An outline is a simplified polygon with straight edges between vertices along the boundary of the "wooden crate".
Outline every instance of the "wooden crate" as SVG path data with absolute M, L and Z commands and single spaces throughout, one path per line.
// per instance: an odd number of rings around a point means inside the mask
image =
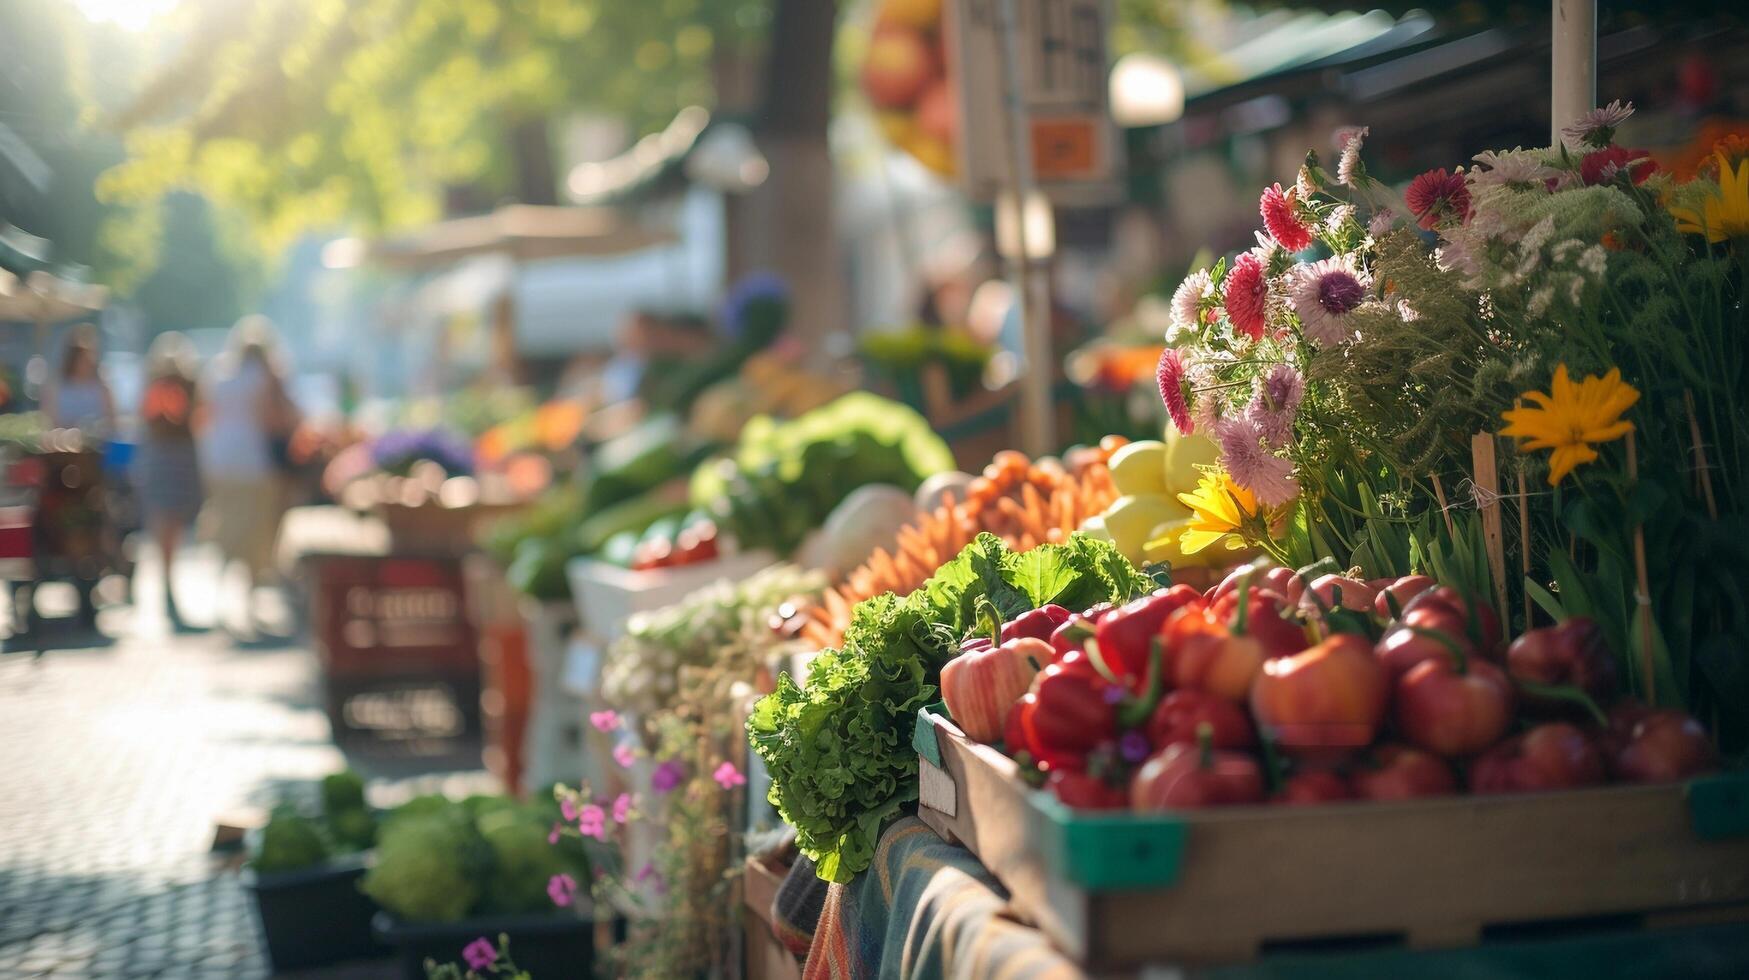
M 782 869 L 774 867 L 759 857 L 748 857 L 741 881 L 746 964 L 745 975 L 749 980 L 800 980 L 801 972 L 795 958 L 776 936 L 772 928 L 773 902 L 785 876 Z
M 1477 943 L 1486 928 L 1619 916 L 1618 927 L 1694 918 L 1749 921 L 1749 775 L 1739 773 L 1662 786 L 1614 786 L 1555 793 L 1293 808 L 1249 807 L 1148 815 L 1077 813 L 1019 781 L 1017 766 L 997 750 L 968 740 L 938 708 L 920 713 L 916 741 L 922 765 L 920 817 L 941 834 L 971 849 L 1011 893 L 1014 905 L 1076 961 L 1102 969 L 1162 961 L 1203 964 L 1249 960 L 1267 949 L 1311 941 L 1405 942 L 1412 947 L 1462 946 Z

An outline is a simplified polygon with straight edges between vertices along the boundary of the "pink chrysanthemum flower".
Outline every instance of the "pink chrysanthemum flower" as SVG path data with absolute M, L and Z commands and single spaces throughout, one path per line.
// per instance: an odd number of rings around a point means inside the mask
M 1253 397 L 1247 407 L 1245 416 L 1256 428 L 1265 442 L 1272 447 L 1281 448 L 1292 440 L 1294 422 L 1298 407 L 1304 395 L 1304 379 L 1298 370 L 1290 364 L 1280 363 L 1255 380 Z
M 1278 182 L 1264 189 L 1260 199 L 1259 211 L 1266 228 L 1275 241 L 1290 252 L 1297 252 L 1309 247 L 1313 239 L 1311 231 L 1301 220 L 1296 211 L 1296 189 L 1284 190 Z
M 1192 412 L 1192 419 L 1196 428 L 1212 432 L 1221 420 L 1221 399 L 1214 390 L 1197 392 Z
M 1372 214 L 1368 222 L 1368 232 L 1374 239 L 1379 238 L 1388 233 L 1393 227 L 1397 217 L 1393 209 L 1386 207 L 1381 207 Z
M 1324 346 L 1333 346 L 1352 338 L 1353 331 L 1347 316 L 1365 300 L 1369 287 L 1366 275 L 1357 268 L 1349 256 L 1337 256 L 1302 266 L 1295 271 L 1288 299 L 1300 319 L 1304 336 Z
M 1237 333 L 1254 341 L 1262 339 L 1266 328 L 1268 293 L 1268 285 L 1263 260 L 1254 253 L 1248 252 L 1237 257 L 1226 275 L 1223 285 L 1223 300 L 1229 320 Z
M 1471 180 L 1478 186 L 1502 186 L 1517 190 L 1547 188 L 1547 180 L 1556 173 L 1532 154 L 1520 151 L 1504 152 L 1487 151 L 1475 155 L 1473 159 L 1478 166 L 1471 171 Z
M 1182 352 L 1174 347 L 1163 351 L 1158 363 L 1156 376 L 1161 397 L 1175 426 L 1183 434 L 1190 434 L 1195 430 L 1186 400 L 1184 383 L 1185 370 Z
M 1185 278 L 1176 289 L 1171 300 L 1171 319 L 1173 327 L 1180 329 L 1195 329 L 1201 325 L 1202 309 L 1207 300 L 1214 295 L 1214 286 L 1211 275 L 1205 270 L 1198 270 Z
M 1449 218 L 1461 223 L 1468 218 L 1470 211 L 1470 192 L 1462 170 L 1449 172 L 1442 167 L 1424 173 L 1413 179 L 1405 192 L 1405 203 L 1409 211 L 1417 218 L 1419 226 L 1425 230 L 1433 230 Z
M 1337 131 L 1336 140 L 1339 152 L 1337 171 L 1338 182 L 1345 186 L 1353 187 L 1360 170 L 1360 151 L 1369 132 L 1369 127 L 1346 127 Z
M 1222 465 L 1240 486 L 1253 492 L 1262 505 L 1273 508 L 1287 503 L 1298 497 L 1299 487 L 1292 473 L 1293 461 L 1275 455 L 1264 448 L 1261 435 L 1255 423 L 1245 417 L 1223 420 L 1214 428 L 1222 455 Z
M 1607 147 L 1614 138 L 1616 129 L 1634 113 L 1634 105 L 1616 100 L 1606 106 L 1589 111 L 1562 129 L 1562 137 L 1567 146 L 1574 149 Z

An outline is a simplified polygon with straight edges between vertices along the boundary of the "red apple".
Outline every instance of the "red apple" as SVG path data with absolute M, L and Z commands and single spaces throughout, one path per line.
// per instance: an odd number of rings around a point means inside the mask
M 1408 604 L 1413 598 L 1430 589 L 1435 587 L 1436 583 L 1430 577 L 1422 575 L 1408 575 L 1396 579 L 1378 590 L 1375 599 L 1375 611 L 1378 615 L 1387 619 L 1395 618 Z M 1392 609 L 1392 599 L 1395 599 L 1396 613 Z
M 863 91 L 878 109 L 898 109 L 912 106 L 924 90 L 939 73 L 934 53 L 926 40 L 915 31 L 894 24 L 878 29 L 870 40 L 861 75 Z
M 1285 753 L 1306 759 L 1334 759 L 1370 744 L 1384 716 L 1389 690 L 1386 676 L 1365 638 L 1341 633 L 1301 653 L 1266 661 L 1251 687 L 1250 704 L 1259 728 L 1270 736 Z
M 1573 617 L 1558 625 L 1529 630 L 1512 642 L 1506 653 L 1508 673 L 1515 679 L 1545 685 L 1576 687 L 1595 701 L 1607 703 L 1616 693 L 1616 674 L 1614 661 L 1597 624 L 1588 617 Z M 1570 703 L 1557 701 L 1541 702 L 1528 695 L 1526 701 L 1549 707 L 1570 707 Z
M 1617 778 L 1625 781 L 1648 783 L 1674 782 L 1718 768 L 1717 752 L 1700 723 L 1683 712 L 1667 709 L 1648 712 L 1630 727 L 1625 741 L 1612 755 L 1612 771 Z
M 1271 803 L 1289 806 L 1316 805 L 1353 799 L 1355 795 L 1348 782 L 1336 773 L 1328 770 L 1311 770 L 1298 773 L 1284 781 L 1280 790 L 1269 799 Z
M 1393 680 L 1399 679 L 1411 669 L 1428 660 L 1450 660 L 1455 657 L 1475 658 L 1479 656 L 1475 645 L 1468 639 L 1464 619 L 1457 611 L 1443 604 L 1430 604 L 1405 613 L 1399 623 L 1388 630 L 1375 648 L 1379 660 Z
M 1420 663 L 1397 681 L 1395 689 L 1395 722 L 1407 741 L 1448 758 L 1472 755 L 1495 743 L 1507 732 L 1512 720 L 1513 690 L 1504 673 L 1489 662 L 1467 657 L 1461 663 L 1450 659 L 1433 659 Z
M 1501 633 L 1500 622 L 1492 606 L 1484 599 L 1469 596 L 1450 586 L 1438 586 L 1420 593 L 1404 606 L 1405 619 L 1414 609 L 1439 604 L 1456 611 L 1465 626 L 1465 634 L 1485 658 L 1497 661 L 1501 659 Z
M 1601 784 L 1605 777 L 1604 761 L 1592 739 L 1574 725 L 1563 722 L 1550 722 L 1539 725 L 1520 735 L 1507 739 L 1474 760 L 1469 769 L 1470 787 L 1477 794 L 1533 792 Z
M 1255 803 L 1264 799 L 1264 778 L 1257 760 L 1243 753 L 1213 749 L 1205 738 L 1200 745 L 1174 744 L 1150 758 L 1136 773 L 1131 782 L 1130 797 L 1132 810 L 1145 811 Z
M 1338 604 L 1343 608 L 1361 612 L 1371 612 L 1375 601 L 1375 591 L 1363 581 L 1334 574 L 1326 574 L 1312 581 L 1298 600 L 1299 609 L 1308 616 L 1318 615 L 1325 608 L 1335 608 Z
M 1207 724 L 1212 734 L 1212 746 L 1218 749 L 1237 749 L 1253 747 L 1256 743 L 1255 733 L 1243 709 L 1230 700 L 1200 690 L 1176 690 L 1164 697 L 1156 707 L 1148 722 L 1147 731 L 1151 746 L 1157 752 L 1173 744 L 1196 744 L 1200 727 Z
M 1436 755 L 1405 745 L 1387 744 L 1375 749 L 1370 755 L 1369 763 L 1358 766 L 1349 778 L 1356 796 L 1362 799 L 1386 801 L 1449 795 L 1457 792 L 1457 782 L 1450 766 Z

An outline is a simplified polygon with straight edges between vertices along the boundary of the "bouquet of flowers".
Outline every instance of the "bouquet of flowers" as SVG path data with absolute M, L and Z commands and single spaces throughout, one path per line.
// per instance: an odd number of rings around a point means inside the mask
M 1633 108 L 1616 102 L 1572 124 L 1557 147 L 1480 152 L 1468 167 L 1432 170 L 1413 179 L 1400 196 L 1369 176 L 1361 156 L 1366 129 L 1341 133 L 1333 172 L 1311 153 L 1291 186 L 1272 185 L 1261 194 L 1258 246 L 1188 277 L 1176 290 L 1157 382 L 1169 415 L 1181 432 L 1205 431 L 1221 446 L 1221 462 L 1186 499 L 1198 517 L 1183 547 L 1259 547 L 1295 565 L 1328 557 L 1380 576 L 1466 550 L 1485 523 L 1493 561 L 1467 563 L 1468 586 L 1534 618 L 1533 602 L 1553 617 L 1584 613 L 1602 622 L 1636 694 L 1710 718 L 1727 744 L 1742 744 L 1749 715 L 1749 537 L 1749 402 L 1743 341 L 1745 272 L 1749 265 L 1749 145 L 1726 139 L 1698 177 L 1679 183 L 1643 151 L 1617 146 L 1614 135 Z M 1494 468 L 1494 444 L 1516 445 Z

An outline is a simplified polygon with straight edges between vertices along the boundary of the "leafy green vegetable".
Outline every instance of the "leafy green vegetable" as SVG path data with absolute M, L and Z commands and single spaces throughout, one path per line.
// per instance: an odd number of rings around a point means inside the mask
M 381 833 L 376 862 L 361 882 L 361 888 L 385 909 L 408 921 L 455 921 L 467 915 L 481 895 L 481 875 L 490 869 L 490 852 L 471 819 L 459 807 L 449 806 L 435 812 L 403 815 L 385 823 Z
M 262 831 L 259 847 L 252 859 L 251 866 L 259 873 L 272 873 L 301 869 L 319 864 L 327 858 L 329 851 L 317 823 L 288 805 L 280 805 L 272 811 L 268 822 Z
M 960 638 L 972 624 L 977 600 L 987 595 L 1007 617 L 1053 601 L 1079 610 L 1103 601 L 1123 602 L 1152 588 L 1152 581 L 1128 564 L 1112 545 L 1077 534 L 1063 545 L 1044 545 L 1022 555 L 1009 551 L 994 534 L 982 534 L 910 597 L 883 594 L 857 604 L 840 649 L 823 651 L 813 662 L 805 689 L 786 674 L 756 706 L 747 726 L 751 743 L 772 774 L 771 800 L 798 831 L 798 844 L 816 863 L 821 878 L 841 882 L 870 865 L 881 828 L 917 798 L 917 760 L 910 741 L 917 711 L 936 697 L 940 668 L 957 653 Z

